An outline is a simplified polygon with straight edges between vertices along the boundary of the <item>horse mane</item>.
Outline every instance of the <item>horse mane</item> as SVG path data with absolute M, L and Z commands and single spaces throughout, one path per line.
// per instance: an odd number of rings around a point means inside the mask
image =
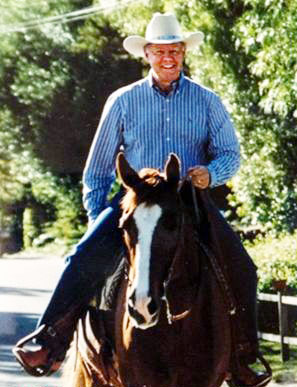
M 145 201 L 149 203 L 155 203 L 162 192 L 166 192 L 167 182 L 163 173 L 156 169 L 150 168 L 142 168 L 138 174 L 141 179 L 141 183 L 132 188 L 129 186 L 126 193 L 121 201 L 121 207 L 124 213 L 129 213 L 135 209 L 139 204 Z

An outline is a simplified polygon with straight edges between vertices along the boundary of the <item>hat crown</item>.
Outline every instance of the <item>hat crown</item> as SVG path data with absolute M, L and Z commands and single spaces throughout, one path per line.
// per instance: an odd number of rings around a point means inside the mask
M 192 50 L 201 44 L 204 36 L 202 32 L 198 31 L 193 33 L 187 34 L 187 36 L 183 36 L 180 25 L 174 14 L 170 13 L 160 14 L 162 13 L 155 13 L 148 25 L 146 31 L 146 37 L 135 35 L 130 36 L 125 39 L 123 43 L 124 48 L 130 53 L 136 56 L 145 57 L 145 51 L 144 49 L 147 44 L 172 44 L 182 42 L 185 44 L 187 50 Z
M 181 29 L 179 24 L 174 14 L 168 13 L 163 14 L 159 13 L 155 13 L 146 30 L 146 40 L 163 40 L 178 39 L 182 39 Z

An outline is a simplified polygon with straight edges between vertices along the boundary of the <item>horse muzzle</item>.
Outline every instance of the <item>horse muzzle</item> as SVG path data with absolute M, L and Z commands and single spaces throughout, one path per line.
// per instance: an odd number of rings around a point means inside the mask
M 153 298 L 149 296 L 144 296 L 136 295 L 135 290 L 128 300 L 128 312 L 131 319 L 133 323 L 134 327 L 141 329 L 147 329 L 154 326 L 158 323 L 159 317 L 160 308 Z

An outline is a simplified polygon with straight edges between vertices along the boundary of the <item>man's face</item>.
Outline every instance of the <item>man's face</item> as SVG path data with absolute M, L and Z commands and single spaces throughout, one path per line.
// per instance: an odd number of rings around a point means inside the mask
M 185 47 L 183 43 L 175 43 L 173 44 L 150 44 L 145 47 L 145 54 L 146 58 L 150 65 L 153 70 L 154 78 L 158 83 L 160 87 L 165 89 L 169 87 L 172 82 L 178 79 L 183 66 L 183 61 L 185 53 Z

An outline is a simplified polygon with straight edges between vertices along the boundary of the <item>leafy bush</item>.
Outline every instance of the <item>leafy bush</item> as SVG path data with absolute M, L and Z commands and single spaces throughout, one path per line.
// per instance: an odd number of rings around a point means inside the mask
M 43 220 L 43 231 L 38 239 L 39 243 L 43 240 L 62 240 L 69 245 L 73 244 L 82 236 L 86 229 L 86 217 L 82 206 L 81 191 L 81 184 L 68 176 L 58 176 L 53 174 L 49 171 L 43 171 L 38 179 L 32 181 L 32 195 L 43 207 L 47 218 Z
M 287 293 L 290 294 L 297 295 L 297 232 L 291 235 L 288 234 L 281 236 L 278 238 L 274 238 L 270 236 L 264 239 L 259 239 L 255 242 L 246 246 L 249 253 L 258 267 L 258 273 L 259 281 L 258 290 L 261 292 L 275 293 L 276 291 L 274 284 L 275 281 L 280 280 L 286 280 L 287 284 Z

